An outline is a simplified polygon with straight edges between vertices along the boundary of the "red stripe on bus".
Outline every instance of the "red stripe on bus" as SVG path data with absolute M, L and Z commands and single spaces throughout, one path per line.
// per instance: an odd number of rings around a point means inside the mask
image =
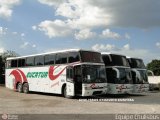
M 54 75 L 54 71 L 59 67 L 61 66 L 53 67 L 55 66 L 50 66 L 49 71 L 49 76 L 50 80 L 54 80 L 58 78 L 63 72 L 65 69 L 64 67 L 57 75 Z
M 15 79 L 14 88 L 15 90 L 16 88 L 16 86 L 17 82 L 21 82 L 22 84 L 22 78 L 20 74 L 17 70 L 13 70 L 10 74 L 10 75 L 8 76 L 13 75 Z
M 23 82 L 27 82 L 27 79 L 24 73 L 19 69 L 17 69 L 21 74 L 23 78 Z

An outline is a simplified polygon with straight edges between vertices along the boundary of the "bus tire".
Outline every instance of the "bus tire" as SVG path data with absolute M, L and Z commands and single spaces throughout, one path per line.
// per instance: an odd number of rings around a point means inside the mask
M 21 93 L 23 92 L 22 87 L 22 83 L 18 83 L 17 86 L 17 90 L 20 94 Z
M 69 98 L 70 99 L 74 97 L 72 96 L 67 95 L 67 87 L 65 85 L 63 88 L 63 95 L 65 98 Z
M 28 83 L 24 83 L 23 86 L 23 92 L 27 94 L 29 93 L 29 87 Z

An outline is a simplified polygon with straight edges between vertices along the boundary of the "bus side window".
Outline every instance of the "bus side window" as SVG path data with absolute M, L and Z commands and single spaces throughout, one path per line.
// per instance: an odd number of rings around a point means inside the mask
M 35 65 L 37 66 L 44 65 L 44 56 L 36 56 L 35 59 Z
M 61 63 L 62 64 L 66 64 L 67 62 L 67 53 L 63 53 L 65 54 L 61 54 L 61 61 L 60 59 Z
M 25 59 L 18 59 L 18 67 L 24 67 L 25 65 Z
M 60 54 L 56 54 L 56 58 L 55 62 L 56 64 L 60 64 Z
M 111 63 L 109 55 L 103 55 L 102 58 L 106 66 L 109 66 Z
M 49 55 L 46 55 L 45 58 L 45 65 L 51 65 L 55 63 L 55 55 L 53 54 Z
M 17 60 L 12 60 L 11 63 L 11 67 L 17 67 Z
M 26 66 L 34 66 L 34 57 L 28 57 L 26 60 Z
M 6 66 L 6 68 L 11 68 L 11 61 L 7 61 Z
M 78 52 L 70 52 L 68 55 L 68 63 L 70 63 L 80 61 L 79 54 Z
M 60 53 L 58 54 L 56 54 L 56 64 L 66 64 L 67 62 L 67 53 L 62 53 L 64 54 Z

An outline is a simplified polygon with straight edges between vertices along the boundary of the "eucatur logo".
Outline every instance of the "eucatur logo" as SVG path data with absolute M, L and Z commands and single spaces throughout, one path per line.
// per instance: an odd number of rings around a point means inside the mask
M 60 66 L 51 66 L 50 65 L 49 70 L 48 72 L 28 72 L 26 76 L 24 73 L 25 72 L 23 72 L 19 69 L 14 70 L 9 74 L 12 75 L 15 77 L 15 83 L 19 82 L 24 83 L 22 82 L 27 82 L 27 78 L 45 78 L 49 77 L 51 81 L 52 80 L 55 80 L 62 74 L 66 67 L 64 67 L 64 68 L 59 70 L 59 71 L 55 76 L 55 73 L 54 73 L 56 69 L 60 68 Z

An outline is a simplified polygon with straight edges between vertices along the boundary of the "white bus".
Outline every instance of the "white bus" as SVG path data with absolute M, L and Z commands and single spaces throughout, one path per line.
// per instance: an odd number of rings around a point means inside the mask
M 126 58 L 126 56 L 115 54 L 107 53 L 103 52 L 105 53 L 101 53 L 102 55 L 103 60 L 105 64 L 107 77 L 108 88 L 108 92 L 106 93 L 111 94 L 119 94 L 132 93 L 133 89 L 133 87 L 132 83 L 133 83 L 131 74 L 131 70 L 128 62 Z
M 5 76 L 6 82 L 6 87 L 17 91 L 20 92 L 28 93 L 29 91 L 33 91 L 50 93 L 61 94 L 65 96 L 63 97 L 67 97 L 70 98 L 74 96 L 90 96 L 100 94 L 105 94 L 107 91 L 107 84 L 106 79 L 105 66 L 102 59 L 101 54 L 97 52 L 78 49 L 74 49 L 72 50 L 66 50 L 48 53 L 39 54 L 19 57 L 9 58 L 7 60 Z
M 149 89 L 149 85 L 147 73 L 147 70 L 144 64 L 142 59 L 136 58 L 127 57 L 129 63 L 131 68 L 132 73 L 133 85 L 133 93 L 138 93 L 147 92 Z

